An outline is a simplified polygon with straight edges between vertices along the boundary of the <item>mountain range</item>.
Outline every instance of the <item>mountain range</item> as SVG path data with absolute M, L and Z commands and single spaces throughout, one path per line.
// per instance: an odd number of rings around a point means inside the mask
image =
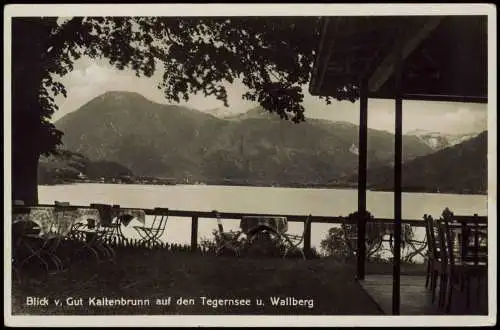
M 443 149 L 435 153 L 414 159 L 413 161 L 407 163 L 402 165 L 402 184 L 406 191 L 422 191 L 483 194 L 487 194 L 487 131 L 484 131 L 475 137 L 458 144 Z M 393 186 L 393 167 L 387 166 L 370 170 L 367 175 L 368 186 L 380 190 L 392 190 Z
M 107 92 L 90 101 L 77 110 L 65 116 L 54 124 L 63 132 L 63 148 L 83 156 L 91 162 L 111 162 L 129 170 L 132 175 L 170 178 L 178 182 L 204 182 L 210 184 L 232 183 L 262 185 L 355 185 L 352 179 L 357 173 L 358 155 L 358 126 L 347 122 L 336 122 L 319 119 L 310 119 L 298 124 L 283 120 L 258 106 L 238 115 L 230 115 L 215 111 L 214 115 L 186 107 L 154 103 L 139 94 L 130 92 Z M 368 129 L 368 168 L 382 171 L 392 166 L 394 155 L 394 135 L 385 131 Z M 444 147 L 437 148 L 430 145 L 418 134 L 403 136 L 403 160 L 406 164 L 417 158 L 431 154 Z
M 314 119 L 298 124 L 283 120 L 259 107 L 227 119 L 222 119 L 197 110 L 179 106 L 157 104 L 136 93 L 126 92 L 107 92 L 57 121 L 56 126 L 64 133 L 63 140 L 64 148 L 81 154 L 93 161 L 114 161 L 130 169 L 135 175 L 168 177 L 180 180 L 187 178 L 198 181 L 210 182 L 224 180 L 232 180 L 253 183 L 275 183 L 282 184 L 332 182 L 351 177 L 357 170 L 358 159 L 355 150 L 358 143 L 358 127 L 350 123 Z M 384 131 L 369 130 L 368 162 L 371 167 L 390 163 L 393 158 L 394 135 Z M 431 153 L 432 149 L 416 137 L 406 135 L 403 140 L 405 161 Z

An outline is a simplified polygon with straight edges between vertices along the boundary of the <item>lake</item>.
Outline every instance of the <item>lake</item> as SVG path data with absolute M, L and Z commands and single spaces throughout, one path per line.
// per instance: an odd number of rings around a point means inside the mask
M 79 205 L 88 205 L 92 203 L 118 204 L 123 207 L 140 208 L 162 207 L 177 210 L 235 212 L 288 214 L 326 216 L 345 216 L 357 210 L 357 189 L 318 189 L 296 188 L 189 185 L 145 185 L 85 183 L 77 184 L 46 186 L 39 186 L 39 202 L 43 204 L 52 204 L 56 201 L 64 201 Z M 487 215 L 487 195 L 469 195 L 414 193 L 403 193 L 402 210 L 403 218 L 421 220 L 426 213 L 438 218 L 444 208 L 448 207 L 456 214 L 468 215 L 472 214 Z M 393 192 L 367 191 L 367 208 L 376 218 L 393 218 Z M 190 243 L 191 221 L 186 218 L 169 218 L 166 229 L 164 240 L 170 243 Z M 311 245 L 319 248 L 320 243 L 334 224 L 313 224 L 311 230 Z M 212 238 L 212 231 L 217 227 L 215 219 L 199 219 L 199 238 Z M 225 229 L 236 230 L 240 224 L 237 220 L 223 220 Z M 289 233 L 301 234 L 303 225 L 299 223 L 289 223 Z M 136 237 L 132 222 L 124 231 L 125 236 Z M 417 231 L 417 237 L 423 237 L 425 232 L 423 228 Z

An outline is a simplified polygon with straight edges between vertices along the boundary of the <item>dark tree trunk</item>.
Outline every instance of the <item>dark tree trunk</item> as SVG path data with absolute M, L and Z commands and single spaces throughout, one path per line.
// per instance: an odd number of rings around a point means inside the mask
M 41 57 L 42 51 L 47 49 L 46 41 L 48 34 L 47 30 L 49 26 L 39 19 L 33 18 L 15 18 L 12 22 L 12 43 L 11 47 L 12 57 L 12 105 L 11 112 L 12 116 L 11 157 L 11 175 L 12 199 L 24 201 L 28 206 L 38 204 L 37 181 L 38 160 L 43 149 L 47 144 L 42 125 L 42 109 L 39 99 L 39 93 L 42 86 L 42 67 Z
M 38 204 L 38 182 L 37 173 L 39 156 L 34 146 L 25 149 L 19 146 L 13 146 L 12 161 L 12 174 L 11 178 L 12 190 L 12 200 L 21 200 L 27 205 L 34 205 Z
M 25 89 L 19 86 L 19 76 L 14 80 L 12 95 L 12 130 L 11 147 L 12 153 L 11 166 L 11 172 L 12 196 L 13 200 L 21 200 L 28 205 L 34 205 L 38 203 L 37 192 L 37 176 L 38 162 L 40 154 L 40 146 L 43 145 L 41 130 L 40 109 L 37 99 L 37 89 L 35 84 L 26 84 Z

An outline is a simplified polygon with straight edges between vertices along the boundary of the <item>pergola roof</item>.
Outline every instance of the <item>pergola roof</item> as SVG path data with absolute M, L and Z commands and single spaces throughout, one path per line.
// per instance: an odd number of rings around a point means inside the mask
M 357 88 L 363 80 L 367 82 L 369 98 L 394 98 L 393 76 L 397 54 L 400 50 L 404 62 L 401 89 L 403 99 L 479 102 L 487 102 L 487 16 L 354 16 L 340 17 L 332 16 L 323 18 L 323 27 L 320 44 L 317 49 L 317 56 L 310 85 L 310 91 L 313 95 L 334 96 L 337 90 L 350 85 Z
M 402 99 L 446 101 L 487 102 L 487 16 L 352 16 L 350 17 L 328 17 L 323 19 L 323 28 L 310 84 L 310 91 L 312 95 L 344 97 L 360 96 L 359 156 L 358 169 L 358 234 L 357 275 L 359 279 L 364 279 L 366 214 L 367 124 L 368 98 L 386 98 L 395 100 L 395 149 L 394 172 L 394 222 L 393 297 L 392 306 L 393 314 L 400 314 L 400 274 L 402 187 Z

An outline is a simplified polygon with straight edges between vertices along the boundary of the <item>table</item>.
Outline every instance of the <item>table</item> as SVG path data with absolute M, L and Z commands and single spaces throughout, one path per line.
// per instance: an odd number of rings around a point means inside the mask
M 260 231 L 266 230 L 270 230 L 275 232 L 278 234 L 283 234 L 288 231 L 287 217 L 258 216 L 246 216 L 241 219 L 240 223 L 240 227 L 243 233 L 244 233 L 248 236 L 252 236 Z
M 101 219 L 98 230 L 100 237 L 107 240 L 116 237 L 121 240 L 125 239 L 125 236 L 121 229 L 122 225 L 126 227 L 134 219 L 136 219 L 143 224 L 145 224 L 146 215 L 145 211 L 141 209 L 122 208 L 118 205 L 98 204 L 91 204 L 90 207 L 97 210 L 100 215 Z
M 121 228 L 121 226 L 127 227 L 133 219 L 135 219 L 144 225 L 146 221 L 146 212 L 142 209 L 113 208 L 111 212 L 111 217 L 112 219 L 110 224 L 108 225 L 111 229 L 111 235 L 115 235 L 122 240 L 126 238 L 126 237 Z
M 144 210 L 142 209 L 137 209 L 117 208 L 112 210 L 112 216 L 119 219 L 121 224 L 125 225 L 123 226 L 128 226 L 129 223 L 134 219 L 136 219 L 144 225 L 146 220 L 146 214 Z
M 17 274 L 20 275 L 21 270 L 31 259 L 36 258 L 42 263 L 47 271 L 54 265 L 56 271 L 62 271 L 65 265 L 60 257 L 59 251 L 61 253 L 60 244 L 64 243 L 66 238 L 71 236 L 76 225 L 74 224 L 91 219 L 98 223 L 100 219 L 97 210 L 83 208 L 64 206 L 44 207 L 40 206 L 28 207 L 23 206 L 22 209 L 14 208 L 12 217 L 13 233 L 13 254 L 16 259 L 15 269 Z
M 80 250 L 87 249 L 93 252 L 99 263 L 101 253 L 107 260 L 114 261 L 116 257 L 113 247 L 114 243 L 122 243 L 126 238 L 121 228 L 122 226 L 128 226 L 133 219 L 137 219 L 141 223 L 145 224 L 146 212 L 141 209 L 123 209 L 116 206 L 112 207 L 107 205 L 99 205 L 95 204 L 95 208 L 89 209 L 94 211 L 101 216 L 101 221 L 88 221 L 93 219 L 85 216 L 86 222 L 79 222 L 74 224 L 73 231 L 76 238 L 83 234 L 85 238 Z
M 59 207 L 28 207 L 28 213 L 13 214 L 12 223 L 25 222 L 32 222 L 38 225 L 40 229 L 39 236 L 45 236 L 51 234 L 55 234 L 64 236 L 71 232 L 73 225 L 76 223 L 87 221 L 87 219 L 93 219 L 96 223 L 100 223 L 100 216 L 98 210 L 85 208 Z
M 270 246 L 273 250 L 284 245 L 291 244 L 287 238 L 286 233 L 288 229 L 288 226 L 286 217 L 274 216 L 247 216 L 241 218 L 240 224 L 241 232 L 246 235 L 249 246 L 253 246 L 255 242 L 275 242 Z M 264 240 L 260 241 L 261 234 L 264 234 Z

